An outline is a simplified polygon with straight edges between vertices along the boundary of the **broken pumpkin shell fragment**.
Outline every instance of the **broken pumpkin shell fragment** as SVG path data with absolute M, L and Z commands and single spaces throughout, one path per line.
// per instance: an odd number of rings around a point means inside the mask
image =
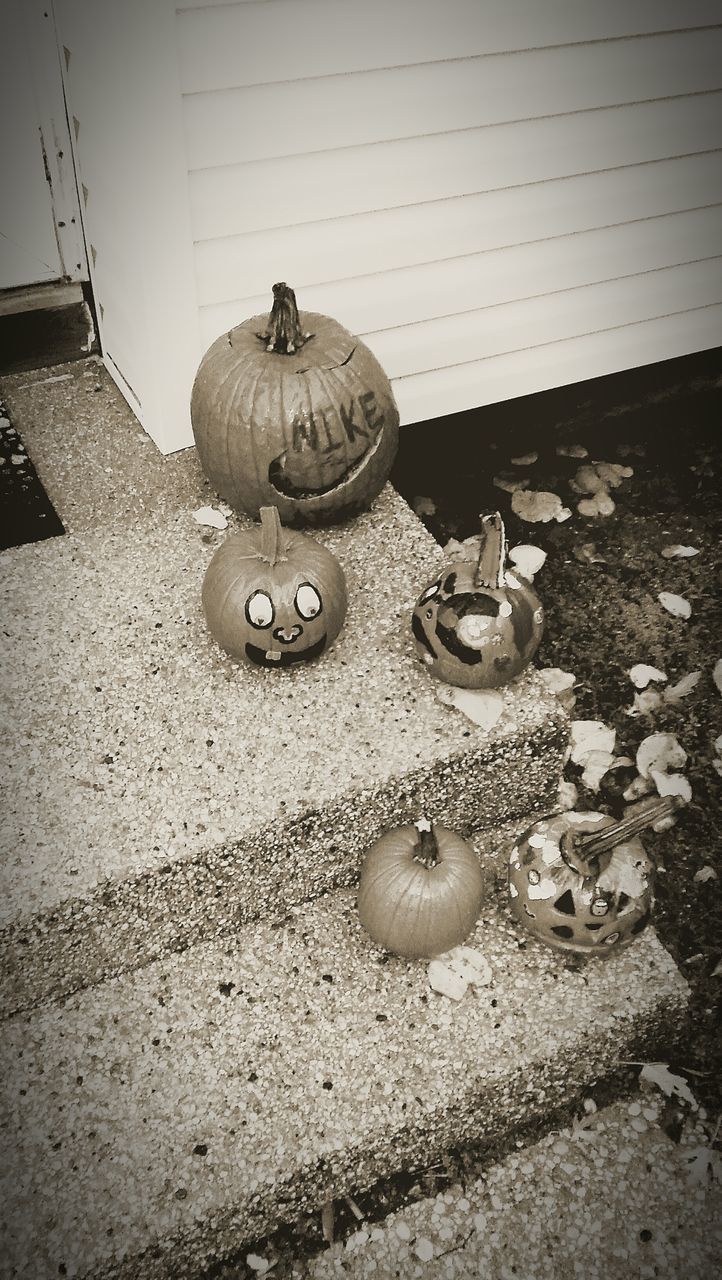
M 628 673 L 632 682 L 638 690 L 645 689 L 650 682 L 665 682 L 669 679 L 666 673 L 648 664 L 640 663 L 633 666 Z
M 685 598 L 673 593 L 663 591 L 658 594 L 657 598 L 664 609 L 674 616 L 679 618 L 688 619 L 691 615 L 692 610 L 690 602 Z
M 530 523 L 546 523 L 552 521 L 562 522 L 571 517 L 571 510 L 563 505 L 561 498 L 556 494 L 546 491 L 529 491 L 522 489 L 516 489 L 512 494 L 511 506 L 516 515 L 523 520 Z

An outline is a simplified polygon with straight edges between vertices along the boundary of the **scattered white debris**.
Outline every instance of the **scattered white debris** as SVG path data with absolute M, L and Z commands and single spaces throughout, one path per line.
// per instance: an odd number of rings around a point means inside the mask
M 703 673 L 699 670 L 687 674 L 676 683 L 668 687 L 664 692 L 663 697 L 665 702 L 670 703 L 675 703 L 688 695 L 696 686 Z
M 641 777 L 647 779 L 652 778 L 652 771 L 666 773 L 674 769 L 684 767 L 687 759 L 687 753 L 673 734 L 661 732 L 649 735 L 640 743 L 636 756 L 636 766 Z
M 679 544 L 664 547 L 661 551 L 661 556 L 666 559 L 678 557 L 683 558 L 692 557 L 699 554 L 699 549 L 692 546 L 688 546 Z
M 576 698 L 573 688 L 577 678 L 571 673 L 566 672 L 557 667 L 539 669 L 539 675 L 549 692 L 555 694 L 561 703 L 567 710 L 571 710 L 576 702 Z
M 582 777 L 583 784 L 590 790 L 597 793 L 602 779 L 612 766 L 614 759 L 613 752 L 604 750 L 593 750 L 585 755 Z
M 719 659 L 715 665 L 713 672 L 713 680 L 719 692 L 722 693 L 722 659 Z
M 505 491 L 513 494 L 517 491 L 528 487 L 531 480 L 527 477 L 519 477 L 509 472 L 501 472 L 494 476 L 492 481 L 495 487 L 499 488 Z
M 228 520 L 222 511 L 217 510 L 210 506 L 203 506 L 192 513 L 195 520 L 201 525 L 215 528 L 219 530 L 225 530 L 228 526 Z
M 517 466 L 522 466 L 533 465 L 538 459 L 538 452 L 533 451 L 520 456 L 514 457 L 510 459 L 512 465 Z
M 654 689 L 646 689 L 642 692 L 635 693 L 632 706 L 626 710 L 626 714 L 630 716 L 643 715 L 648 715 L 659 708 L 662 704 L 662 695 Z
M 579 459 L 588 457 L 588 451 L 583 445 L 577 444 L 573 444 L 565 445 L 561 444 L 556 446 L 556 452 L 558 456 L 569 457 Z
M 601 751 L 613 754 L 616 736 L 614 729 L 609 728 L 599 721 L 584 720 L 571 722 L 571 759 L 575 763 L 584 765 L 586 756 L 593 751 Z
M 530 544 L 521 544 L 509 550 L 509 558 L 518 572 L 529 581 L 533 581 L 535 575 L 543 566 L 547 558 L 547 553 L 540 548 Z
M 436 689 L 437 698 L 446 705 L 454 706 L 481 728 L 488 730 L 496 724 L 503 711 L 504 699 L 501 690 L 469 690 L 441 684 Z
M 469 986 L 488 986 L 493 978 L 491 968 L 482 953 L 474 948 L 459 946 L 434 958 L 428 965 L 427 973 L 429 985 L 436 992 L 457 1001 L 462 999 Z
M 606 490 L 604 490 L 588 498 L 582 499 L 577 503 L 577 509 L 580 514 L 586 517 L 594 517 L 598 515 L 605 516 L 613 514 L 616 507 L 614 501 Z
M 687 778 L 678 773 L 667 773 L 652 768 L 650 775 L 655 784 L 659 795 L 663 797 L 668 796 L 679 796 L 687 802 L 691 800 L 692 795 L 691 786 Z
M 668 678 L 666 674 L 660 670 L 650 665 L 640 663 L 632 667 L 629 671 L 630 678 L 637 689 L 645 689 L 651 681 L 660 682 L 666 682 Z
M 522 519 L 530 523 L 544 523 L 554 520 L 558 522 L 562 522 L 571 517 L 571 511 L 563 505 L 561 498 L 557 495 L 547 491 L 529 491 L 518 489 L 512 493 L 512 510 Z
M 713 867 L 709 865 L 705 865 L 694 874 L 693 879 L 694 882 L 705 883 L 709 881 L 718 879 L 717 873 Z
M 451 538 L 442 548 L 444 555 L 450 560 L 474 561 L 479 559 L 481 539 L 479 535 L 473 535 L 461 541 Z
M 433 516 L 436 511 L 436 505 L 432 498 L 424 496 L 418 496 L 413 499 L 412 506 L 417 516 L 421 517 L 426 516 Z
M 664 608 L 674 616 L 688 619 L 691 615 L 692 610 L 690 603 L 685 598 L 670 592 L 663 591 L 659 593 L 657 598 Z
M 559 784 L 557 796 L 557 807 L 562 812 L 567 812 L 574 809 L 578 799 L 578 790 L 574 783 L 564 780 Z

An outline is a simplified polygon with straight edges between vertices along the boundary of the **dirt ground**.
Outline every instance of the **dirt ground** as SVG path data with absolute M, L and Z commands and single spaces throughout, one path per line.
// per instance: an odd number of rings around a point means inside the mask
M 441 545 L 477 534 L 480 513 L 501 510 L 510 546 L 533 544 L 548 554 L 533 584 L 545 607 L 546 632 L 535 662 L 542 667 L 558 667 L 576 676 L 574 719 L 599 720 L 616 731 L 615 753 L 634 759 L 641 740 L 655 732 L 673 733 L 687 754 L 684 772 L 692 787 L 692 799 L 671 831 L 643 836 L 658 865 L 655 927 L 692 988 L 688 1022 L 678 1046 L 670 1046 L 668 1067 L 684 1076 L 706 1114 L 711 1136 L 722 1113 L 722 849 L 718 835 L 722 784 L 715 745 L 722 732 L 722 699 L 711 674 L 722 653 L 719 598 L 720 488 L 722 354 L 717 352 L 615 379 L 580 385 L 578 397 L 566 390 L 445 420 L 443 450 L 437 421 L 404 430 L 392 480 Z M 450 1151 L 443 1161 L 384 1180 L 353 1201 L 337 1200 L 325 1228 L 340 1240 L 359 1227 L 359 1218 L 376 1223 L 404 1204 L 474 1178 L 503 1151 Z M 273 1259 L 274 1275 L 284 1280 L 293 1274 L 295 1262 L 324 1248 L 324 1221 L 318 1212 L 287 1225 L 249 1250 Z M 633 470 L 612 493 L 615 509 L 609 516 L 582 517 L 569 481 L 589 461 L 616 462 Z M 641 662 L 665 672 L 669 687 L 696 670 L 702 673 L 691 692 L 646 714 L 628 715 L 636 693 L 628 671 Z M 492 482 L 500 473 L 528 479 L 528 489 L 556 493 L 573 514 L 563 522 L 527 523 L 512 512 L 512 494 Z M 578 786 L 577 808 L 622 813 L 623 792 L 637 775 L 636 765 L 607 773 L 595 794 L 581 783 L 581 767 L 569 763 L 564 776 Z M 621 1063 L 617 1077 L 595 1086 L 589 1093 L 599 1107 L 636 1087 L 640 1067 Z M 240 1280 L 251 1275 L 244 1249 L 238 1259 L 211 1267 L 205 1280 Z M 672 1097 L 665 1104 L 662 1127 L 677 1142 L 689 1115 Z M 672 616 L 656 599 L 662 590 L 684 597 L 692 605 L 689 619 Z M 662 557 L 661 550 L 677 544 L 698 549 L 693 557 Z M 582 445 L 587 457 L 561 456 L 558 446 Z M 539 1133 L 512 1134 L 513 1141 L 534 1142 Z M 510 459 L 536 453 L 536 461 L 516 466 Z M 548 1119 L 555 1128 L 572 1119 L 565 1113 Z
M 456 418 L 446 434 L 443 457 L 433 441 L 433 423 L 405 433 L 393 480 L 441 544 L 477 533 L 479 512 L 500 509 L 511 546 L 530 543 L 543 549 L 548 557 L 533 584 L 545 606 L 546 632 L 536 659 L 540 667 L 557 667 L 576 675 L 574 719 L 597 719 L 616 730 L 616 754 L 634 758 L 641 740 L 655 732 L 673 733 L 688 755 L 684 771 L 692 787 L 692 800 L 670 832 L 644 838 L 659 863 L 655 928 L 691 986 L 692 997 L 685 1045 L 669 1065 L 688 1076 L 700 1101 L 715 1115 L 722 1113 L 722 972 L 714 974 L 722 956 L 722 849 L 719 837 L 721 780 L 715 743 L 722 732 L 722 697 L 711 676 L 721 653 L 719 584 L 722 369 L 720 376 L 658 386 L 623 403 L 599 404 L 595 397 L 577 404 L 566 419 L 554 420 L 560 403 L 549 402 L 549 420 L 534 423 L 518 407 Z M 576 509 L 581 497 L 569 487 L 580 466 L 594 460 L 619 463 L 634 470 L 611 494 L 616 508 L 610 515 L 581 516 Z M 676 703 L 663 703 L 647 713 L 628 715 L 636 694 L 628 670 L 641 662 L 665 672 L 670 686 L 692 671 L 702 671 L 696 686 Z M 528 478 L 531 490 L 555 492 L 574 514 L 563 522 L 528 523 L 512 512 L 512 495 L 492 483 L 499 474 Z M 568 764 L 565 776 L 579 787 L 578 808 L 621 813 L 622 793 L 638 772 L 634 766 L 607 773 L 596 795 L 582 786 L 579 766 Z M 663 590 L 686 598 L 692 607 L 688 620 L 668 613 L 656 598 Z M 699 549 L 694 557 L 662 558 L 661 549 L 678 544 Z M 559 455 L 558 446 L 581 445 L 589 452 L 585 459 Z M 510 459 L 538 453 L 534 463 L 514 466 Z

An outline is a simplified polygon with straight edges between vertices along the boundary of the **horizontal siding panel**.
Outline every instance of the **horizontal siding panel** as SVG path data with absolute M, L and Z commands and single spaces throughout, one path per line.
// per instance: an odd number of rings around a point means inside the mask
M 547 296 L 530 298 L 461 315 L 448 316 L 407 327 L 362 335 L 392 379 L 446 366 L 455 365 L 596 331 L 722 302 L 722 257 L 608 281 Z
M 183 105 L 189 169 L 231 164 L 482 126 L 722 88 L 722 28 L 711 30 L 464 60 L 186 96 Z M 301 128 L 289 128 L 289 120 L 301 122 Z
M 269 3 L 205 6 L 179 12 L 177 22 L 181 85 L 183 92 L 197 92 L 460 58 L 717 24 L 720 20 L 719 0 L 689 0 L 682 6 L 678 0 L 608 0 L 603 4 L 579 4 L 577 0 L 494 0 L 394 0 L 367 0 L 360 6 L 347 0 L 273 0 Z M 295 113 L 289 127 L 304 129 Z
M 230 235 L 429 201 L 713 149 L 720 146 L 721 92 L 557 117 L 323 153 L 196 171 L 190 174 L 191 217 L 194 240 Z
M 722 255 L 722 205 L 515 246 L 476 255 L 434 262 L 411 268 L 308 288 L 300 300 L 303 309 L 334 316 L 353 332 L 364 333 L 374 329 L 414 325 L 421 321 L 498 305 L 521 298 L 545 294 L 690 261 Z M 207 310 L 203 324 L 219 333 L 246 317 L 264 312 L 270 306 L 268 289 L 261 295 Z
M 235 237 L 203 241 L 194 246 L 199 305 L 204 306 L 267 294 L 274 279 L 285 278 L 301 293 L 307 286 L 414 266 L 444 258 L 474 254 L 515 244 L 680 211 L 695 205 L 722 203 L 722 152 L 718 151 L 459 198 Z M 348 291 L 352 293 L 357 282 L 349 280 Z
M 396 380 L 393 385 L 402 423 L 408 425 L 434 417 L 463 411 L 684 355 L 718 347 L 722 330 L 722 308 L 721 304 L 679 313 L 544 345 L 450 368 L 438 369 Z

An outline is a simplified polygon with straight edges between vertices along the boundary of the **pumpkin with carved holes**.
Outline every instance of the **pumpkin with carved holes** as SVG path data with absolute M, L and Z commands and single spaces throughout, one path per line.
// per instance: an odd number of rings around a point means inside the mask
M 191 419 L 200 465 L 215 489 L 233 507 L 257 518 L 262 505 L 275 505 L 285 526 L 320 526 L 354 516 L 370 505 L 387 480 L 398 446 L 399 415 L 388 378 L 370 349 L 334 320 L 322 314 L 298 311 L 294 291 L 283 282 L 273 285 L 273 306 L 269 316 L 255 315 L 219 337 L 205 353 L 195 378 L 191 399 Z
M 283 528 L 276 508 L 261 508 L 261 525 L 227 538 L 212 557 L 202 585 L 202 602 L 209 630 L 219 645 L 236 660 L 276 670 L 316 659 L 332 644 L 342 627 L 348 605 L 344 573 L 338 559 L 313 537 Z
M 543 634 L 543 608 L 530 583 L 516 573 L 505 569 L 506 552 L 504 527 L 501 515 L 497 512 L 482 518 L 481 550 L 478 560 L 457 560 L 449 564 L 438 578 L 422 591 L 412 615 L 412 630 L 417 654 L 433 676 L 450 685 L 473 689 L 498 687 L 512 680 L 524 670 L 537 650 Z

